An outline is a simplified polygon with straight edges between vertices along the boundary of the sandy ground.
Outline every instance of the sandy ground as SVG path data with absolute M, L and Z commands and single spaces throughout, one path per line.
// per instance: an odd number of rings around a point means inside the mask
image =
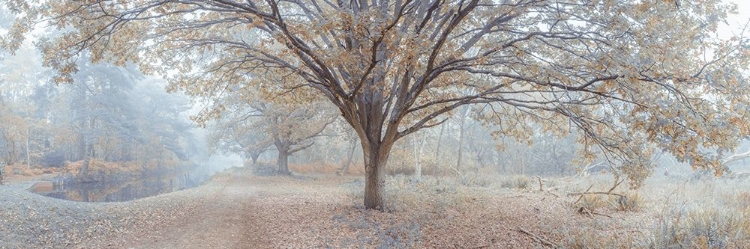
M 595 245 L 610 248 L 648 247 L 654 216 L 647 212 L 610 212 L 591 216 L 578 213 L 570 205 L 577 197 L 567 197 L 564 192 L 471 187 L 433 180 L 413 181 L 406 178 L 389 179 L 390 208 L 388 212 L 366 210 L 361 207 L 362 179 L 354 176 L 330 176 L 266 177 L 254 176 L 242 169 L 234 169 L 216 176 L 204 186 L 123 203 L 81 203 L 47 198 L 24 191 L 29 186 L 19 183 L 0 187 L 0 248 L 312 248 L 530 248 L 590 246 Z

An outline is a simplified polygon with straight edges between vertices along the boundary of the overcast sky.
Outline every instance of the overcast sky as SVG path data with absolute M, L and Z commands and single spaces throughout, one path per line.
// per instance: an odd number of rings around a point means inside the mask
M 750 0 L 729 0 L 738 5 L 738 15 L 731 15 L 728 19 L 729 24 L 732 30 L 736 32 L 744 25 L 750 20 Z M 725 31 L 720 29 L 720 32 L 727 32 Z

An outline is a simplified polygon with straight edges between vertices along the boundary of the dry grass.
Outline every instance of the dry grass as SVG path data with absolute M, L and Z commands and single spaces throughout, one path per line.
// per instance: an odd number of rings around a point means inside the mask
M 586 179 L 582 178 L 539 179 L 522 176 L 475 175 L 465 174 L 457 177 L 423 177 L 418 180 L 412 177 L 398 175 L 387 178 L 387 212 L 402 221 L 399 234 L 404 235 L 393 240 L 409 247 L 467 247 L 445 244 L 470 234 L 478 241 L 490 242 L 469 244 L 475 246 L 488 246 L 492 248 L 524 247 L 529 248 L 547 247 L 542 243 L 518 231 L 521 227 L 561 248 L 702 248 L 746 248 L 749 244 L 742 239 L 748 237 L 746 215 L 725 217 L 715 213 L 702 220 L 719 220 L 724 226 L 713 228 L 696 217 L 709 215 L 696 212 L 690 220 L 681 219 L 676 224 L 674 216 L 662 213 L 663 205 L 695 201 L 695 197 L 707 198 L 714 195 L 693 196 L 691 188 L 681 187 L 681 182 L 665 182 L 657 179 L 648 187 L 637 191 L 621 186 L 612 191 L 618 195 L 596 194 L 566 197 L 567 193 L 582 193 L 591 185 L 590 191 L 607 191 L 615 180 L 605 174 Z M 733 208 L 725 210 L 724 214 L 735 212 L 750 203 L 750 195 L 747 191 L 731 194 L 732 198 L 716 198 L 729 200 Z M 349 186 L 351 203 L 361 209 L 363 181 L 359 181 Z M 662 243 L 661 226 L 683 227 L 675 235 L 679 243 Z M 689 185 L 693 188 L 732 192 L 730 187 L 719 189 L 703 185 Z M 424 237 L 439 234 L 437 242 Z M 716 230 L 726 231 L 721 235 L 712 235 Z M 665 198 L 662 193 L 672 193 L 672 198 Z M 371 226 L 353 224 L 363 229 Z M 501 241 L 514 241 L 509 244 L 497 243 Z M 477 230 L 467 230 L 466 227 L 477 227 Z
M 620 186 L 614 192 L 624 196 L 600 195 L 585 195 L 573 208 L 578 210 L 582 208 L 610 216 L 614 219 L 624 215 L 641 218 L 619 223 L 639 222 L 643 225 L 628 228 L 616 229 L 630 235 L 614 237 L 600 236 L 601 230 L 597 229 L 582 233 L 591 227 L 569 232 L 571 239 L 568 245 L 573 248 L 610 248 L 614 247 L 631 248 L 750 248 L 750 191 L 750 181 L 718 179 L 709 178 L 691 182 L 688 177 L 674 177 L 654 176 L 646 182 L 643 188 L 636 191 Z M 604 175 L 598 175 L 590 178 L 568 178 L 563 185 L 566 192 L 583 192 L 591 185 L 591 191 L 607 191 L 612 185 L 613 177 Z
M 141 165 L 135 162 L 106 162 L 98 160 L 91 160 L 89 163 L 89 172 L 101 172 L 106 175 L 125 172 L 130 173 L 143 171 L 145 169 L 150 169 L 156 167 L 157 162 L 151 161 L 144 165 Z M 84 161 L 78 161 L 66 164 L 65 171 L 75 175 L 79 174 L 82 167 L 83 167 Z
M 339 170 L 343 168 L 343 163 L 339 162 L 329 162 L 325 163 L 289 163 L 288 166 L 290 171 L 299 174 L 336 174 Z M 246 161 L 243 166 L 253 168 L 253 171 L 259 173 L 256 175 L 265 175 L 263 176 L 275 175 L 278 168 L 275 161 L 263 162 L 258 162 L 258 164 L 253 166 L 251 161 Z M 364 175 L 364 164 L 351 164 L 347 173 L 349 175 Z
M 7 176 L 15 176 L 13 175 L 22 176 L 37 176 L 45 174 L 54 174 L 61 173 L 65 170 L 57 168 L 53 168 L 29 167 L 25 164 L 16 164 L 12 165 L 7 165 L 3 166 L 4 168 L 3 173 Z
M 501 177 L 501 181 L 500 185 L 502 188 L 517 189 L 527 189 L 531 187 L 532 183 L 530 178 L 526 176 L 520 175 L 516 176 L 509 176 Z
M 656 229 L 652 246 L 660 248 L 673 248 L 677 247 L 686 248 L 747 248 L 750 244 L 750 216 L 750 210 L 745 210 L 742 212 L 735 212 L 731 210 L 721 210 L 713 208 L 693 210 L 679 210 L 660 217 Z
M 343 163 L 337 163 L 330 162 L 326 163 L 317 163 L 295 164 L 289 164 L 289 169 L 295 173 L 306 174 L 311 174 L 315 173 L 324 174 L 334 174 L 343 167 Z M 349 166 L 348 174 L 355 175 L 364 175 L 364 165 L 360 164 L 353 164 Z
M 609 202 L 614 210 L 628 212 L 635 212 L 639 211 L 643 208 L 645 204 L 643 199 L 638 192 L 630 191 L 631 192 L 624 193 L 623 196 L 608 196 Z
M 649 196 L 655 203 L 657 221 L 654 227 L 654 235 L 651 242 L 651 246 L 659 248 L 746 248 L 750 247 L 750 193 L 747 192 L 750 187 L 750 181 L 738 179 L 731 180 L 725 179 L 704 179 L 700 181 L 687 182 L 671 179 L 673 180 L 663 180 L 658 184 L 653 184 L 647 187 L 653 194 Z
M 131 174 L 136 174 L 145 170 L 168 169 L 179 165 L 178 161 L 168 159 L 166 160 L 151 160 L 144 162 L 106 162 L 99 160 L 90 160 L 89 169 L 90 174 L 101 174 L 106 176 L 116 174 L 120 174 L 124 173 Z M 67 162 L 61 167 L 52 167 L 30 166 L 23 164 L 5 165 L 2 171 L 4 176 L 12 178 L 19 176 L 30 177 L 35 177 L 47 174 L 60 174 L 69 173 L 74 175 L 78 175 L 85 161 Z

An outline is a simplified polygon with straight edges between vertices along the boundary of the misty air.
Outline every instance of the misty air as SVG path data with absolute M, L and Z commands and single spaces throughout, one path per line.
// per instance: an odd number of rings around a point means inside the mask
M 352 0 L 346 1 L 292 0 L 55 1 L 47 0 L 0 0 L 0 248 L 750 248 L 750 3 L 739 0 L 593 0 Z

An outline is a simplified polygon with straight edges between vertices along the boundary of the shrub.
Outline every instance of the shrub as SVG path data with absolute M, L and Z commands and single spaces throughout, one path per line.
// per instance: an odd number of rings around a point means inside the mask
M 747 248 L 750 244 L 750 220 L 748 220 L 748 210 L 741 212 L 734 212 L 712 208 L 701 210 L 686 210 L 674 211 L 665 217 L 660 217 L 656 226 L 653 241 L 651 246 L 659 248 Z
M 52 152 L 44 155 L 41 159 L 41 164 L 46 167 L 63 167 L 65 162 L 65 157 L 63 153 L 59 151 L 54 151 Z
M 581 214 L 585 214 L 590 215 L 596 212 L 596 210 L 600 209 L 606 206 L 606 202 L 603 199 L 601 195 L 586 194 L 582 195 L 578 201 L 573 204 L 574 209 Z
M 638 241 L 637 235 L 629 234 L 621 234 L 618 236 L 611 236 L 610 234 L 602 233 L 601 229 L 592 228 L 596 225 L 588 224 L 582 227 L 566 228 L 560 229 L 564 237 L 561 248 L 587 249 L 592 248 L 645 248 L 644 244 Z
M 525 189 L 529 188 L 530 182 L 531 182 L 529 178 L 525 176 L 520 176 L 515 179 L 515 185 L 514 183 L 515 188 L 520 189 Z
M 503 179 L 499 185 L 503 188 L 511 188 L 522 189 L 526 189 L 530 187 L 531 182 L 530 178 L 529 178 L 525 176 L 514 176 L 516 177 L 511 177 Z
M 291 163 L 288 165 L 290 170 L 294 172 L 297 172 L 301 174 L 319 173 L 328 174 L 333 174 L 342 167 L 336 164 L 331 163 L 313 162 L 311 163 Z
M 472 187 L 489 187 L 492 183 L 492 179 L 491 175 L 485 174 L 481 174 L 470 172 L 472 173 L 467 173 L 462 175 L 458 177 L 458 182 L 465 186 Z
M 644 201 L 638 193 L 632 192 L 634 193 L 627 193 L 622 196 L 610 196 L 610 202 L 615 210 L 619 211 L 634 212 L 640 211 L 643 207 Z
M 750 192 L 746 191 L 743 191 L 741 192 L 735 196 L 734 201 L 735 203 L 733 204 L 737 207 L 750 207 Z
M 252 167 L 252 171 L 253 175 L 260 176 L 273 176 L 277 174 L 277 171 L 278 167 L 274 164 L 260 163 L 253 166 Z
M 507 180 L 503 180 L 500 184 L 500 187 L 503 188 L 513 188 L 514 184 L 513 185 L 513 181 L 506 179 Z

